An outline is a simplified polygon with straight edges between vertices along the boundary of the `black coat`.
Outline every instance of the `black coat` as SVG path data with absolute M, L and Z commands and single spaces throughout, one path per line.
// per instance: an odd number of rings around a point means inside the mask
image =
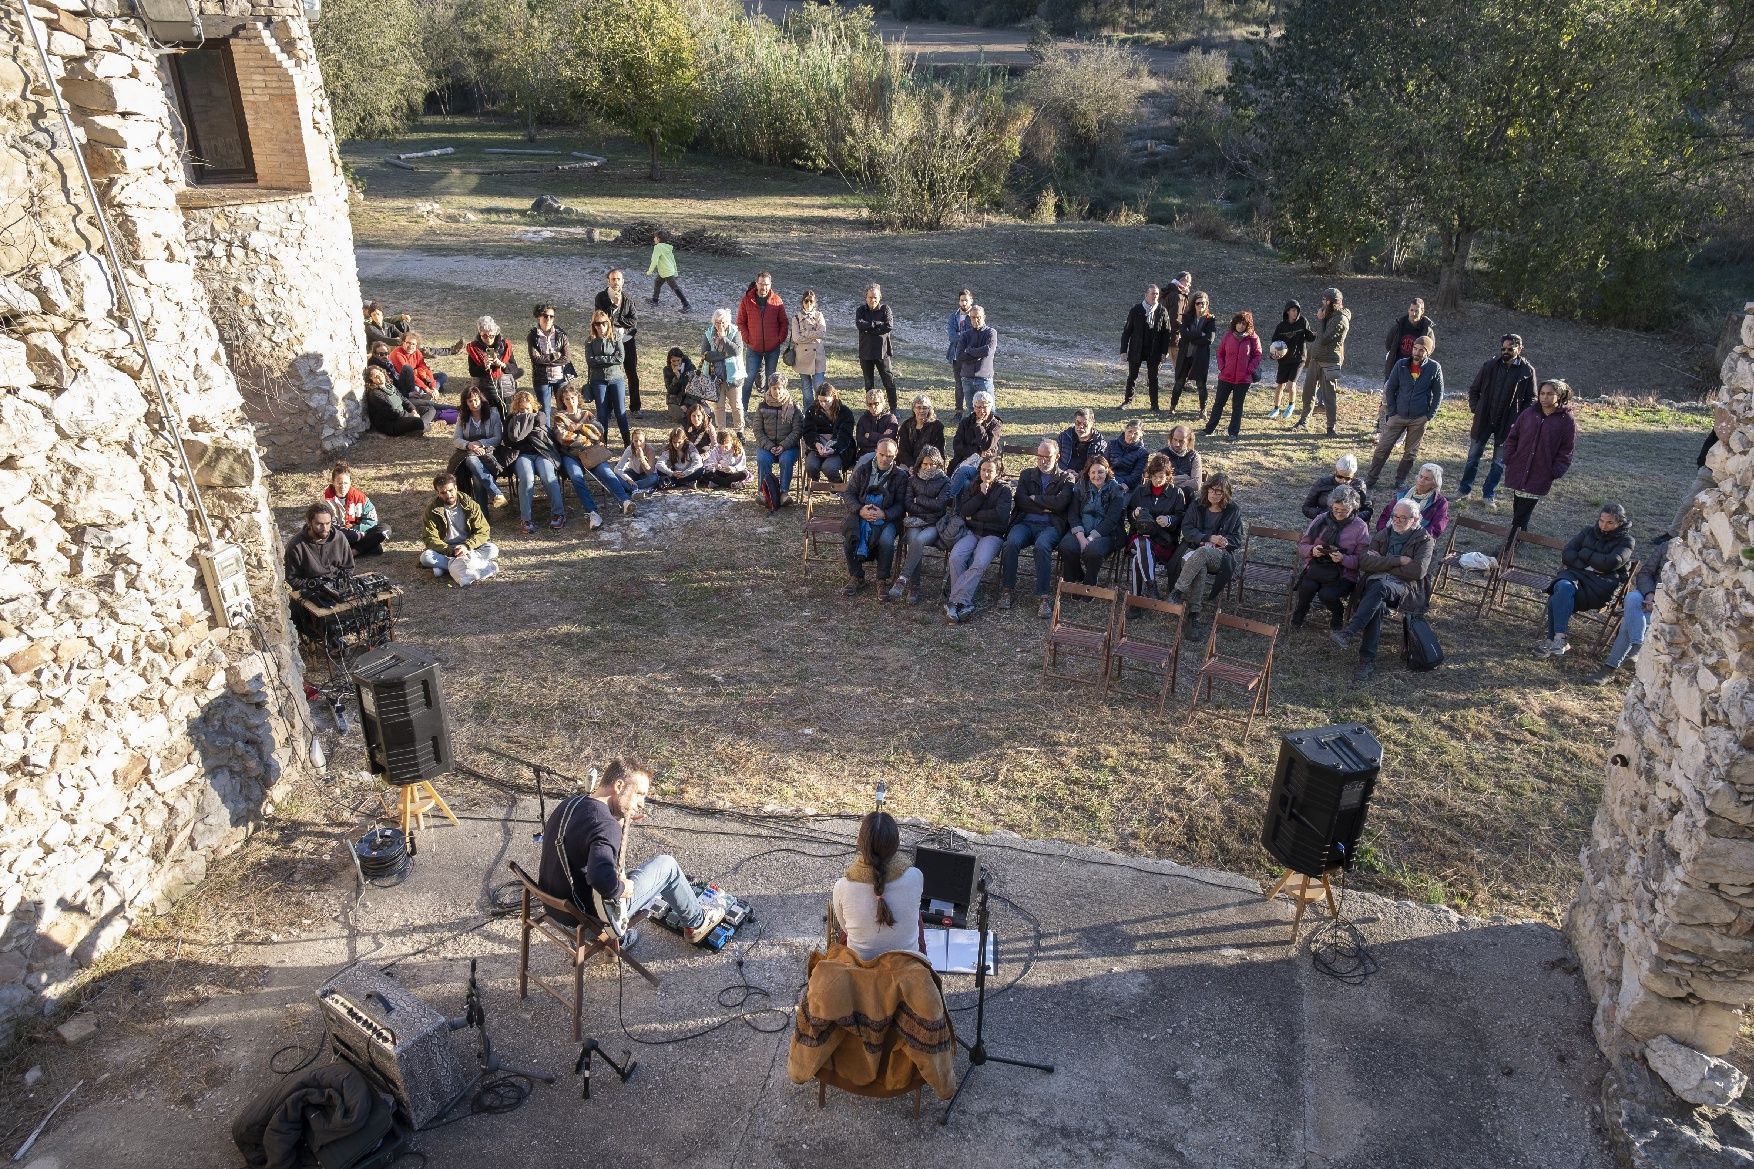
M 598 291 L 595 297 L 594 308 L 609 315 L 612 327 L 624 330 L 628 340 L 634 339 L 637 333 L 637 318 L 635 305 L 638 298 L 629 291 L 624 283 L 620 307 L 612 306 L 607 288 Z
M 978 422 L 972 411 L 963 418 L 955 433 L 949 466 L 953 470 L 972 454 L 1000 454 L 1002 450 L 1002 421 L 997 413 L 989 413 L 985 423 Z
M 858 353 L 861 360 L 882 360 L 890 357 L 892 349 L 893 312 L 887 304 L 881 304 L 874 310 L 867 305 L 859 305 L 855 315 L 858 338 Z
M 1007 533 L 1012 515 L 1012 490 L 1002 481 L 997 481 L 983 494 L 978 478 L 966 486 L 957 500 L 957 510 L 971 532 L 978 536 L 1003 536 Z
M 1473 416 L 1469 439 L 1476 441 L 1492 438 L 1502 444 L 1516 418 L 1534 403 L 1538 381 L 1533 365 L 1520 357 L 1508 365 L 1499 358 L 1488 359 L 1477 373 L 1468 390 L 1469 406 Z
M 1579 531 L 1567 544 L 1562 554 L 1564 569 L 1556 579 L 1570 579 L 1576 587 L 1576 609 L 1582 611 L 1602 608 L 1609 603 L 1620 586 L 1627 579 L 1635 545 L 1632 535 L 1624 526 L 1610 533 L 1604 533 L 1593 524 Z
M 926 446 L 933 446 L 948 460 L 948 453 L 944 450 L 945 432 L 943 423 L 935 418 L 920 428 L 911 414 L 903 421 L 897 436 L 899 460 L 911 470 L 916 469 L 921 454 Z
M 1314 519 L 1328 510 L 1329 498 L 1335 488 L 1343 484 L 1331 474 L 1317 481 L 1309 490 L 1301 509 L 1306 519 Z M 1355 477 L 1343 485 L 1353 487 L 1360 501 L 1355 514 L 1368 522 L 1372 519 L 1373 509 L 1368 499 L 1366 486 L 1361 478 Z
M 1191 303 L 1183 317 L 1180 333 L 1183 359 L 1188 360 L 1190 355 L 1196 368 L 1200 367 L 1202 353 L 1209 363 L 1211 347 L 1216 332 L 1217 324 L 1215 317 L 1196 315 Z
M 910 475 L 908 482 L 908 491 L 905 515 L 920 519 L 928 526 L 936 525 L 948 512 L 954 501 L 949 493 L 950 477 L 941 471 L 930 478 L 919 475 Z
M 1316 338 L 1316 334 L 1302 314 L 1294 321 L 1282 321 L 1275 327 L 1269 343 L 1276 341 L 1284 341 L 1288 347 L 1286 356 L 1277 360 L 1286 363 L 1289 367 L 1294 368 L 1301 363 L 1308 344 Z
M 874 452 L 879 442 L 885 437 L 897 438 L 900 425 L 894 414 L 885 409 L 875 416 L 868 410 L 863 410 L 857 417 L 854 428 L 856 448 L 859 454 Z
M 1384 375 L 1385 381 L 1391 373 L 1396 362 L 1403 358 L 1410 358 L 1413 341 L 1421 337 L 1432 337 L 1435 341 L 1435 326 L 1429 316 L 1422 316 L 1419 322 L 1411 322 L 1404 313 L 1390 328 L 1385 339 L 1385 352 L 1386 356 Z
M 509 465 L 511 459 L 523 454 L 545 458 L 558 465 L 559 455 L 553 443 L 550 429 L 539 412 L 525 413 L 509 413 L 504 420 L 504 445 L 509 454 L 506 461 Z
M 1071 472 L 1059 468 L 1045 475 L 1037 466 L 1030 466 L 1019 475 L 1014 497 L 1014 521 L 1020 521 L 1028 515 L 1046 515 L 1052 519 L 1057 530 L 1063 534 L 1069 526 L 1068 512 L 1075 492 L 1077 480 Z
M 1182 491 L 1168 482 L 1161 494 L 1155 494 L 1150 483 L 1146 480 L 1133 489 L 1127 501 L 1126 512 L 1132 531 L 1136 534 L 1148 534 L 1158 541 L 1173 545 L 1179 542 L 1179 528 L 1186 501 Z M 1154 521 L 1161 516 L 1167 516 L 1172 521 L 1168 528 L 1161 527 Z M 1143 509 L 1143 517 L 1133 514 L 1139 509 Z
M 1157 361 L 1167 352 L 1172 332 L 1171 322 L 1161 300 L 1148 314 L 1143 302 L 1135 303 L 1130 309 L 1121 340 L 1121 349 L 1129 360 Z
M 1173 282 L 1164 282 L 1160 292 L 1160 304 L 1164 309 L 1169 319 L 1169 330 L 1168 345 L 1173 346 L 1179 344 L 1182 336 L 1182 328 L 1185 315 L 1191 305 L 1194 292 L 1191 287 L 1185 291 Z
M 842 524 L 843 536 L 856 537 L 860 521 L 859 510 L 866 502 L 866 495 L 875 493 L 882 495 L 877 505 L 883 509 L 885 522 L 898 525 L 905 511 L 908 495 L 909 473 L 898 463 L 893 465 L 880 490 L 873 492 L 871 484 L 877 473 L 876 462 L 874 458 L 858 466 L 848 478 L 848 483 L 843 495 L 850 508 Z
M 815 453 L 817 439 L 822 438 L 829 442 L 835 454 L 841 458 L 843 466 L 850 467 L 856 456 L 856 447 L 854 437 L 854 420 L 852 412 L 843 405 L 838 405 L 835 418 L 831 420 L 818 404 L 810 409 L 803 423 L 803 439 L 808 452 Z

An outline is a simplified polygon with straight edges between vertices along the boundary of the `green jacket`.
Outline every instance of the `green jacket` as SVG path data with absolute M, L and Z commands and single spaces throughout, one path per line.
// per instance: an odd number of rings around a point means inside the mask
M 661 278 L 674 278 L 678 273 L 673 246 L 666 242 L 653 243 L 650 263 L 647 271 L 648 275 L 655 274 Z
M 462 543 L 472 551 L 489 541 L 491 534 L 489 522 L 479 506 L 471 496 L 465 493 L 459 493 L 458 504 L 463 509 L 466 519 L 467 536 Z M 424 528 L 424 540 L 426 548 L 441 555 L 448 555 L 451 546 L 444 541 L 446 527 L 445 516 L 446 506 L 435 497 L 426 517 Z

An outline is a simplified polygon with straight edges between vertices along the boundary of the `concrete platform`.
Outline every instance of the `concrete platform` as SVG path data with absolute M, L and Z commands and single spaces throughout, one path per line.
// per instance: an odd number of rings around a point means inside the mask
M 461 1014 L 469 957 L 479 958 L 492 1036 L 502 1059 L 559 1075 L 512 1114 L 471 1116 L 416 1138 L 432 1166 L 538 1166 L 585 1163 L 713 1169 L 869 1164 L 1121 1167 L 1149 1166 L 1608 1169 L 1613 1164 L 1594 1103 L 1604 1069 L 1588 1033 L 1589 1004 L 1560 935 L 1542 924 L 1468 921 L 1448 912 L 1349 893 L 1343 910 L 1364 932 L 1380 970 L 1358 986 L 1316 972 L 1306 949 L 1288 947 L 1290 905 L 1265 903 L 1254 880 L 1013 837 L 966 838 L 992 880 L 1000 969 L 988 999 L 986 1040 L 990 1053 L 1055 1063 L 1054 1074 L 990 1064 L 975 1071 L 947 1128 L 935 1101 L 915 1121 L 910 1098 L 880 1102 L 830 1094 L 827 1109 L 784 1075 L 790 1015 L 809 951 L 820 943 L 827 890 L 849 861 L 852 820 L 703 815 L 661 808 L 634 833 L 635 860 L 661 850 L 754 901 L 758 916 L 721 955 L 706 954 L 653 927 L 635 951 L 663 977 L 659 989 L 596 964 L 587 981 L 587 1031 L 614 1052 L 632 1048 L 640 1069 L 626 1086 L 598 1072 L 590 1102 L 581 1100 L 565 1012 L 542 994 L 516 998 L 516 921 L 491 914 L 508 857 L 534 868 L 534 800 L 482 790 L 453 799 L 464 824 L 430 830 L 405 884 L 368 891 L 358 906 L 272 946 L 235 946 L 231 961 L 269 966 L 260 991 L 213 999 L 159 1028 L 129 1028 L 119 1001 L 91 1046 L 109 1069 L 59 1114 L 25 1163 L 33 1169 L 73 1169 L 124 1162 L 132 1169 L 200 1169 L 241 1163 L 228 1135 L 231 1117 L 274 1079 L 267 1062 L 283 1045 L 320 1036 L 313 991 L 350 960 L 382 966 L 446 1015 Z M 742 980 L 766 990 L 775 1011 L 660 1047 L 735 1015 Z M 973 977 L 946 976 L 960 1034 L 973 1038 Z M 193 1083 L 172 1098 L 159 1080 L 190 1080 L 188 1060 L 206 1060 Z M 546 969 L 559 970 L 560 951 L 547 947 Z

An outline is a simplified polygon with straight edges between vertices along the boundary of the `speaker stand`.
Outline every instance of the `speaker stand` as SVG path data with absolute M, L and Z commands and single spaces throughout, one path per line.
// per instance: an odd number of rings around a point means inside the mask
M 413 826 L 425 831 L 424 814 L 436 808 L 455 826 L 460 826 L 457 818 L 430 781 L 423 780 L 412 784 L 400 785 L 395 816 L 401 830 L 406 837 Z M 389 812 L 387 798 L 384 809 Z
M 1329 916 L 1335 919 L 1339 916 L 1330 881 L 1330 874 L 1339 870 L 1329 869 L 1316 879 L 1288 868 L 1266 893 L 1266 899 L 1271 902 L 1282 892 L 1287 893 L 1295 903 L 1290 942 L 1294 946 L 1299 935 L 1301 920 L 1309 904 L 1325 898 Z M 1298 881 L 1295 886 L 1290 885 L 1295 877 Z

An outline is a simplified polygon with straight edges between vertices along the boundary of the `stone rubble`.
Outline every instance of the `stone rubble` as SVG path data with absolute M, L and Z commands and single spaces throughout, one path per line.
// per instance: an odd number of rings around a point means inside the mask
M 1747 1084 L 1747 1078 L 1738 1068 L 1724 1060 L 1704 1054 L 1664 1036 L 1659 1036 L 1645 1045 L 1644 1053 L 1648 1066 L 1682 1099 L 1696 1106 L 1726 1107 L 1739 1098 Z

